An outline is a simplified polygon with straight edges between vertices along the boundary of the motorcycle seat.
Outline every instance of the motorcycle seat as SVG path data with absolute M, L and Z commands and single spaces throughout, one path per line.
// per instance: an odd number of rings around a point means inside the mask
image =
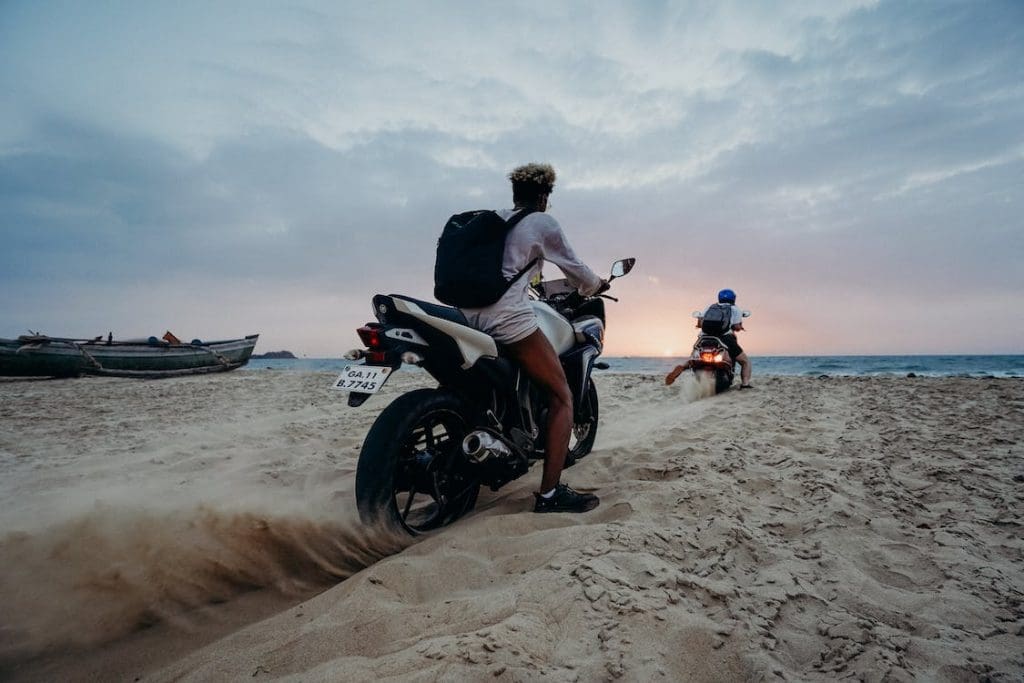
M 427 314 L 431 316 L 443 319 L 463 325 L 469 326 L 469 323 L 464 314 L 457 308 L 451 307 L 416 299 L 408 296 L 396 294 L 391 294 L 389 296 L 407 301 L 415 304 L 419 307 Z

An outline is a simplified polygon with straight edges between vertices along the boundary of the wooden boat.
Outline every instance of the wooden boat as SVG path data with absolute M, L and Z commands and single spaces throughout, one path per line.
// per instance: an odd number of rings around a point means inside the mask
M 16 340 L 0 339 L 0 376 L 44 376 L 67 377 L 90 375 L 154 378 L 228 371 L 245 365 L 251 356 L 259 335 L 250 335 L 240 339 L 206 342 L 194 340 L 190 343 L 180 343 L 167 333 L 174 342 L 153 337 L 143 340 L 117 341 L 99 338 L 88 340 L 49 337 L 42 335 L 20 336 Z

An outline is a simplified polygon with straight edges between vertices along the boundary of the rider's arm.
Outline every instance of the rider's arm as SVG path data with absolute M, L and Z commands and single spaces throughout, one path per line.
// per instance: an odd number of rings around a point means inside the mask
M 735 332 L 744 330 L 742 312 L 737 306 L 733 305 L 731 311 L 731 323 L 732 321 L 731 329 Z
M 566 276 L 570 283 L 586 296 L 592 295 L 599 291 L 605 282 L 579 259 L 568 242 L 560 226 L 554 218 L 544 213 L 543 218 L 550 219 L 537 226 L 541 229 L 540 244 L 543 258 L 557 266 Z

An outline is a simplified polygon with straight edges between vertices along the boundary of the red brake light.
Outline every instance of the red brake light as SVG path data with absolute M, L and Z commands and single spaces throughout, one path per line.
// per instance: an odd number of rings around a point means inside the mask
M 388 364 L 390 359 L 388 352 L 384 351 L 368 351 L 365 356 L 368 364 Z
M 381 326 L 376 323 L 369 323 L 357 329 L 357 333 L 366 347 L 370 349 L 378 349 L 382 346 L 381 337 Z

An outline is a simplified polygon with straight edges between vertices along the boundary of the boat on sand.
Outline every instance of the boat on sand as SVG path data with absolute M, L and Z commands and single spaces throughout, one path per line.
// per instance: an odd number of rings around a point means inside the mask
M 74 377 L 84 375 L 155 378 L 228 371 L 245 365 L 251 356 L 259 335 L 255 334 L 238 339 L 205 342 L 197 339 L 185 344 L 168 332 L 163 339 L 155 337 L 139 340 L 114 341 L 111 337 L 90 339 L 58 338 L 37 334 L 20 336 L 16 339 L 0 339 L 0 376 Z

